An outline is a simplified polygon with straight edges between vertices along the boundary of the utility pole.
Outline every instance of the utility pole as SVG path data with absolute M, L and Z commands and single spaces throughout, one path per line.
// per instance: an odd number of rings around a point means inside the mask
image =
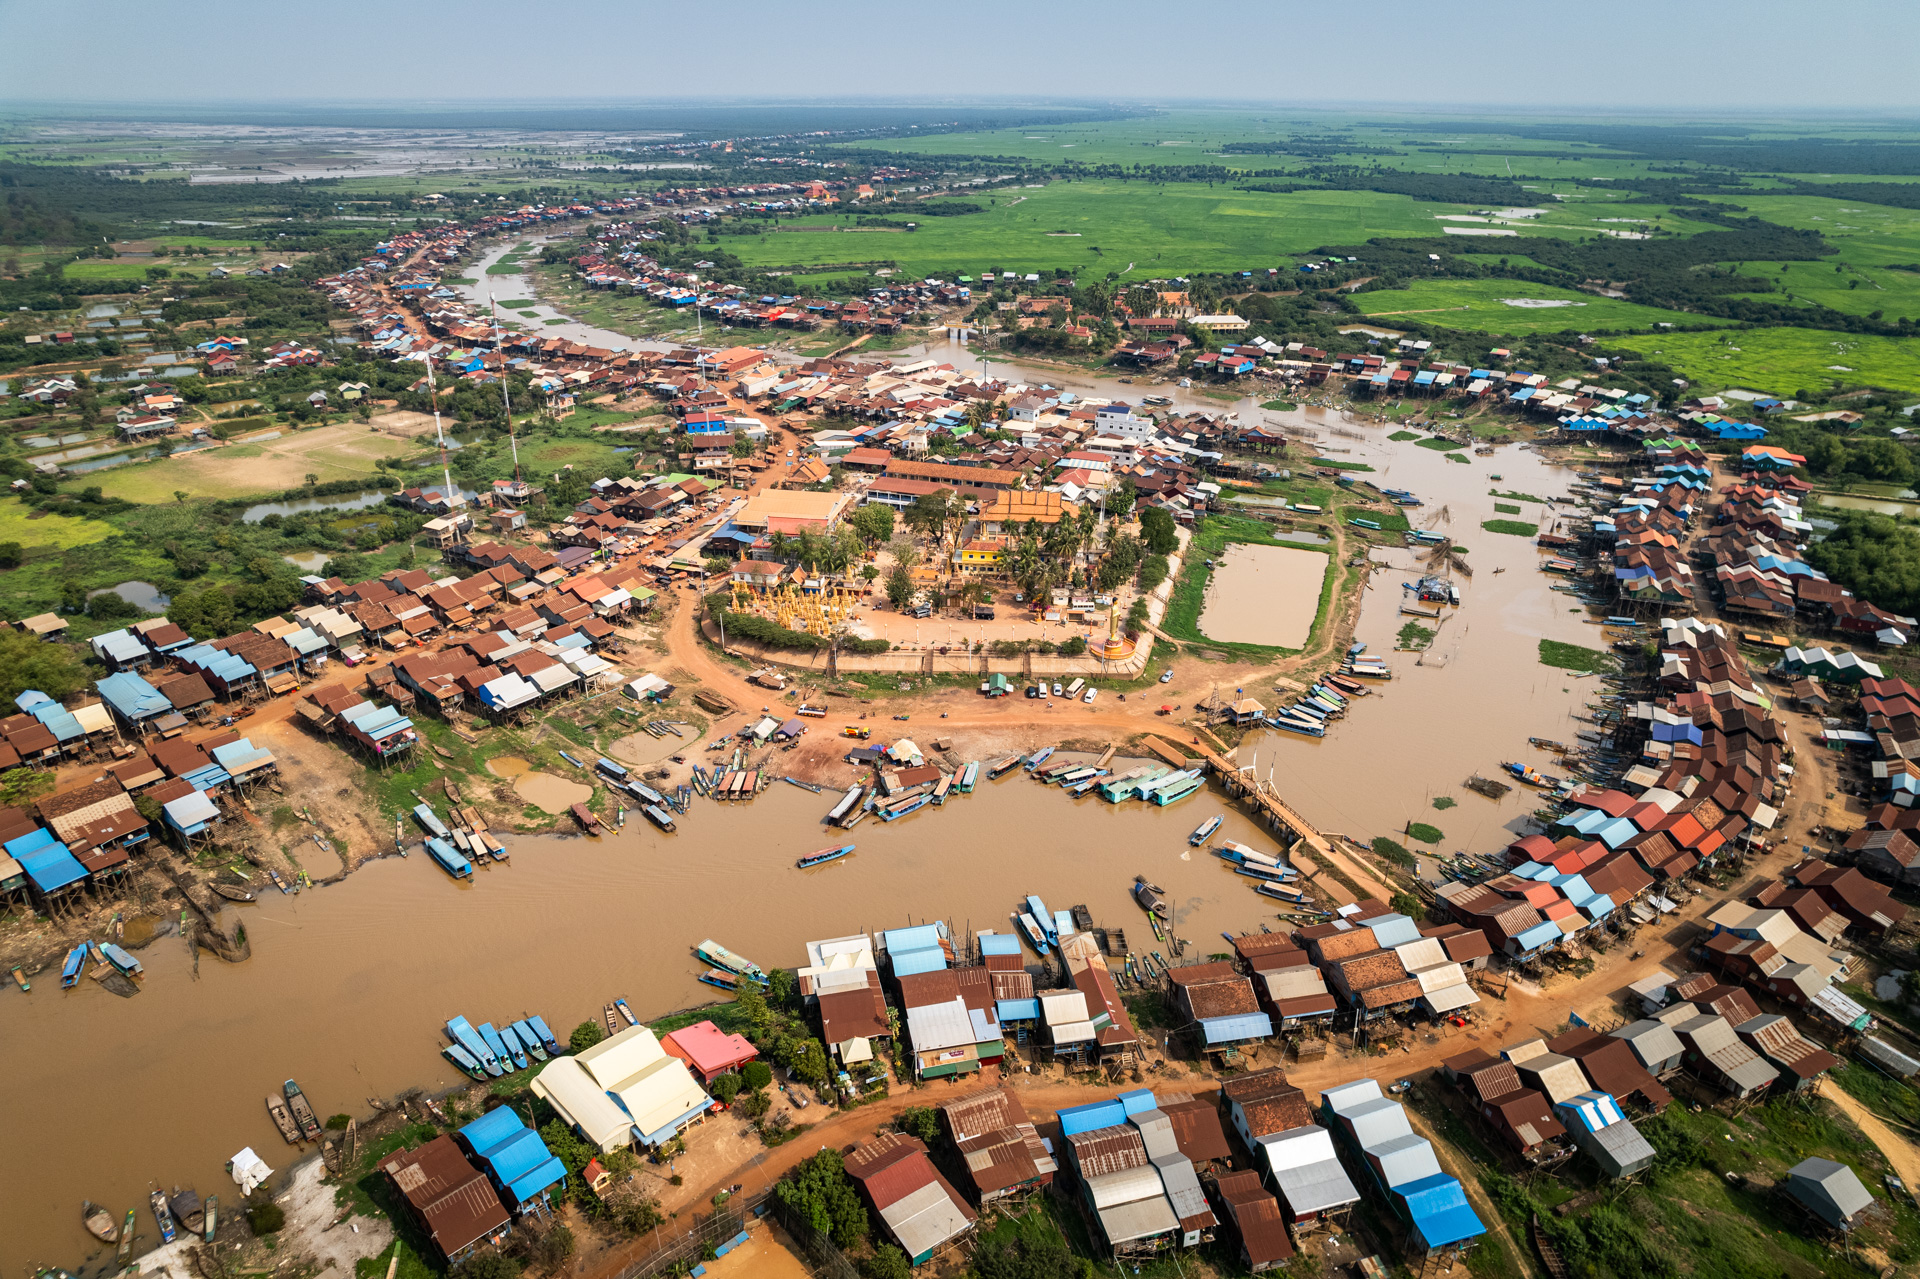
M 489 289 L 489 303 L 493 326 L 496 354 L 500 360 L 500 374 L 503 403 L 514 463 L 514 475 L 516 483 L 521 482 L 522 478 L 517 449 L 517 437 L 515 433 L 507 382 L 507 369 L 494 295 Z

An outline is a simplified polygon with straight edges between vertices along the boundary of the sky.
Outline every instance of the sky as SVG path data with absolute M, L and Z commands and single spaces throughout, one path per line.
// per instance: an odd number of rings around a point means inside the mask
M 1885 116 L 1920 111 L 1920 80 L 1910 69 L 1920 38 L 1920 3 L 1898 0 L 1614 0 L 1601 6 L 1540 0 L 1378 0 L 1361 6 L 1278 0 L 1222 7 L 1125 0 L 976 0 L 951 6 L 858 0 L 732 0 L 718 5 L 616 0 L 422 2 L 418 0 L 257 0 L 219 13 L 177 0 L 0 0 L 0 48 L 9 49 L 0 100 L 13 109 L 96 103 L 334 102 L 372 105 L 424 100 L 486 103 L 685 99 L 1084 98 L 1165 103 L 1197 99 L 1296 104 L 1525 107 L 1550 109 L 1837 111 Z

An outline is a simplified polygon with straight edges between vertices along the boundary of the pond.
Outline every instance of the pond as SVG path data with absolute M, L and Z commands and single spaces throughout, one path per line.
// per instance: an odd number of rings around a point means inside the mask
M 33 436 L 25 437 L 19 442 L 24 446 L 30 448 L 51 448 L 60 445 L 76 443 L 89 438 L 86 432 L 78 432 L 57 437 L 43 436 Z M 1 383 L 0 388 L 5 386 Z
M 148 460 L 158 455 L 158 449 L 147 449 L 142 451 L 117 454 L 64 464 L 63 469 L 70 472 L 79 473 L 89 472 L 131 462 Z
M 353 496 L 305 498 L 291 501 L 259 503 L 249 507 L 242 513 L 242 522 L 255 523 L 274 513 L 283 516 L 330 509 L 346 511 L 363 509 L 381 504 L 387 499 L 384 492 L 375 491 Z
M 309 574 L 318 574 L 330 557 L 329 552 L 319 551 L 310 551 L 293 554 L 283 554 L 281 559 Z
M 1331 563 L 1328 555 L 1317 552 L 1259 545 L 1232 544 L 1216 563 L 1209 579 L 1198 628 L 1209 637 L 1221 641 L 1298 648 L 1305 645 L 1318 607 L 1322 583 Z
M 1819 494 L 1816 499 L 1817 505 L 1897 516 L 1920 516 L 1920 503 L 1898 498 L 1878 498 L 1856 495 Z
M 170 597 L 164 594 L 153 584 L 142 581 L 128 581 L 112 587 L 88 592 L 89 599 L 108 594 L 115 594 L 127 602 L 149 613 L 159 613 L 164 611 L 170 602 Z
M 123 314 L 123 307 L 112 304 L 98 304 L 88 308 L 84 315 L 89 319 L 118 317 Z

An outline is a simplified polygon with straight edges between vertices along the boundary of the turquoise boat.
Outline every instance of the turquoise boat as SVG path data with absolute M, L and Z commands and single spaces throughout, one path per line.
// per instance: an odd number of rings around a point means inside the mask
M 537 1031 L 525 1019 L 512 1023 L 512 1027 L 518 1036 L 524 1049 L 536 1060 L 543 1061 L 548 1060 L 548 1054 Z
M 491 1024 L 483 1022 L 475 1028 L 480 1037 L 489 1049 L 504 1072 L 515 1069 L 512 1055 L 506 1047 L 499 1033 Z
M 77 982 L 89 951 L 88 945 L 83 943 L 72 950 L 64 962 L 61 974 L 61 985 L 63 989 L 73 987 Z
M 124 949 L 112 942 L 98 944 L 97 948 L 115 968 L 123 974 L 130 976 L 140 975 L 143 970 L 139 961 Z
M 455 879 L 466 879 L 472 877 L 472 864 L 448 842 L 438 838 L 430 838 L 425 841 L 427 850 L 434 860 Z
M 711 939 L 706 939 L 696 947 L 696 954 L 704 960 L 718 967 L 760 982 L 766 982 L 765 972 L 756 964 L 737 955 Z
M 498 1076 L 504 1073 L 497 1055 L 463 1016 L 457 1016 L 446 1023 L 445 1033 L 476 1060 L 489 1075 Z
M 538 1015 L 529 1015 L 525 1020 L 536 1032 L 539 1037 L 545 1044 L 549 1052 L 557 1054 L 562 1050 L 556 1038 L 542 1018 Z

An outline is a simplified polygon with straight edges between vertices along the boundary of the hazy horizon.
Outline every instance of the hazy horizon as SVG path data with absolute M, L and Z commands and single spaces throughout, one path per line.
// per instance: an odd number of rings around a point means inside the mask
M 1404 0 L 1384 0 L 1358 16 L 1289 1 L 1195 17 L 1137 3 L 1022 5 L 990 0 L 940 23 L 867 0 L 821 8 L 741 0 L 721 15 L 666 5 L 590 0 L 548 12 L 490 0 L 451 6 L 339 0 L 321 9 L 258 5 L 218 22 L 178 4 L 117 7 L 0 4 L 0 40 L 15 50 L 71 50 L 83 66 L 152 68 L 151 74 L 77 76 L 75 57 L 14 58 L 3 105 L 14 111 L 293 108 L 310 110 L 756 104 L 990 105 L 1152 102 L 1167 105 L 1445 111 L 1542 111 L 1551 115 L 1834 114 L 1880 118 L 1920 112 L 1920 86 L 1906 65 L 1920 41 L 1920 5 L 1858 0 L 1837 23 L 1788 0 L 1676 5 L 1664 0 L 1621 0 L 1605 9 L 1547 7 L 1516 0 L 1468 0 L 1443 12 Z

